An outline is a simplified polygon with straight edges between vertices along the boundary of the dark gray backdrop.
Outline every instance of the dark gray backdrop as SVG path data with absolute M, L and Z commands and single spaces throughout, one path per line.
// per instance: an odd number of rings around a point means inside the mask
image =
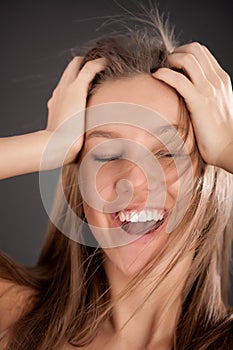
M 46 121 L 46 103 L 50 95 L 70 57 L 70 48 L 78 46 L 93 38 L 108 31 L 109 27 L 99 28 L 104 21 L 103 16 L 115 15 L 124 12 L 114 0 L 92 0 L 78 1 L 66 0 L 62 1 L 5 1 L 1 4 L 0 19 L 1 64 L 0 69 L 0 137 L 31 132 L 44 128 Z M 16 260 L 25 264 L 34 264 L 37 258 L 43 241 L 48 218 L 41 201 L 39 190 L 39 178 L 37 173 L 33 173 L 0 181 L 0 248 Z M 229 74 L 233 77 L 233 51 L 232 47 L 233 21 L 232 1 L 223 0 L 219 1 L 200 1 L 196 0 L 188 1 L 160 0 L 159 5 L 160 10 L 170 13 L 171 23 L 175 24 L 175 29 L 181 43 L 196 40 L 206 44 Z M 134 12 L 138 8 L 135 1 L 118 0 L 119 4 Z M 230 299 L 233 304 L 233 294 Z

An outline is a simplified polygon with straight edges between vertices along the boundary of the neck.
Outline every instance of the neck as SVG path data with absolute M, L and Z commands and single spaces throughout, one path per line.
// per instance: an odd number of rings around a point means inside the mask
M 105 267 L 111 289 L 111 297 L 113 302 L 112 327 L 114 334 L 122 344 L 129 346 L 135 349 L 148 349 L 152 348 L 161 349 L 171 349 L 173 345 L 173 340 L 177 321 L 180 314 L 181 302 L 181 295 L 187 274 L 188 267 L 190 266 L 191 258 L 187 257 L 177 264 L 171 272 L 159 284 L 157 288 L 153 290 L 154 282 L 158 276 L 159 272 L 154 270 L 135 287 L 130 289 L 124 297 L 119 299 L 119 295 L 124 291 L 131 280 L 133 276 L 127 276 L 115 266 L 107 259 L 105 263 Z

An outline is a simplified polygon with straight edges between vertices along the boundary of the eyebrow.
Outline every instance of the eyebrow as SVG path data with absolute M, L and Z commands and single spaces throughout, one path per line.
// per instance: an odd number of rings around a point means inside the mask
M 114 131 L 95 130 L 93 132 L 89 133 L 86 137 L 86 139 L 89 139 L 97 137 L 100 138 L 114 139 L 115 138 L 121 138 L 122 136 L 121 134 L 115 131 Z M 174 127 L 177 131 L 179 130 L 183 130 L 185 129 L 176 124 L 170 124 L 172 125 L 167 125 L 161 126 L 155 129 L 154 132 L 155 133 L 158 135 L 160 135 L 170 130 L 174 130 Z M 153 135 L 153 132 L 152 133 Z
M 95 131 L 94 131 L 90 133 L 86 136 L 86 139 L 95 138 L 93 137 L 105 138 L 112 139 L 116 138 L 120 138 L 121 136 L 120 134 L 114 131 L 109 131 L 97 130 Z

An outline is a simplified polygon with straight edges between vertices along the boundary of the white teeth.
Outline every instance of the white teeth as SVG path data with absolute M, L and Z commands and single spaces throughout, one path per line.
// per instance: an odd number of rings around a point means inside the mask
M 126 221 L 130 221 L 130 212 L 126 212 L 125 215 L 125 219 Z
M 148 211 L 147 216 L 148 221 L 154 220 L 153 219 L 154 216 L 152 211 Z
M 151 210 L 146 209 L 139 212 L 133 211 L 121 211 L 118 215 L 119 218 L 121 222 L 127 221 L 130 222 L 143 222 L 155 220 L 154 221 L 162 220 L 164 216 L 164 212 L 163 210 L 159 210 L 153 209 L 155 210 L 149 209 Z
M 164 214 L 160 213 L 159 218 L 158 220 L 162 220 L 164 216 Z
M 132 222 L 138 222 L 138 214 L 137 213 L 133 211 L 132 213 L 131 211 L 131 215 L 130 220 Z
M 141 211 L 139 214 L 139 216 L 138 221 L 141 222 L 146 222 L 147 220 L 147 215 L 145 211 Z
M 125 214 L 121 211 L 119 214 L 119 218 L 121 222 L 125 221 Z

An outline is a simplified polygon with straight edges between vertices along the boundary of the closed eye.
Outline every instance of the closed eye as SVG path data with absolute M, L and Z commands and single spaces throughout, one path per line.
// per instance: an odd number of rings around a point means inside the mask
M 123 157 L 120 155 L 113 155 L 109 156 L 94 156 L 94 160 L 98 162 L 109 162 L 121 159 Z
M 159 157 L 170 158 L 174 158 L 178 155 L 174 153 L 170 153 L 165 151 L 160 151 L 155 154 L 155 155 Z

